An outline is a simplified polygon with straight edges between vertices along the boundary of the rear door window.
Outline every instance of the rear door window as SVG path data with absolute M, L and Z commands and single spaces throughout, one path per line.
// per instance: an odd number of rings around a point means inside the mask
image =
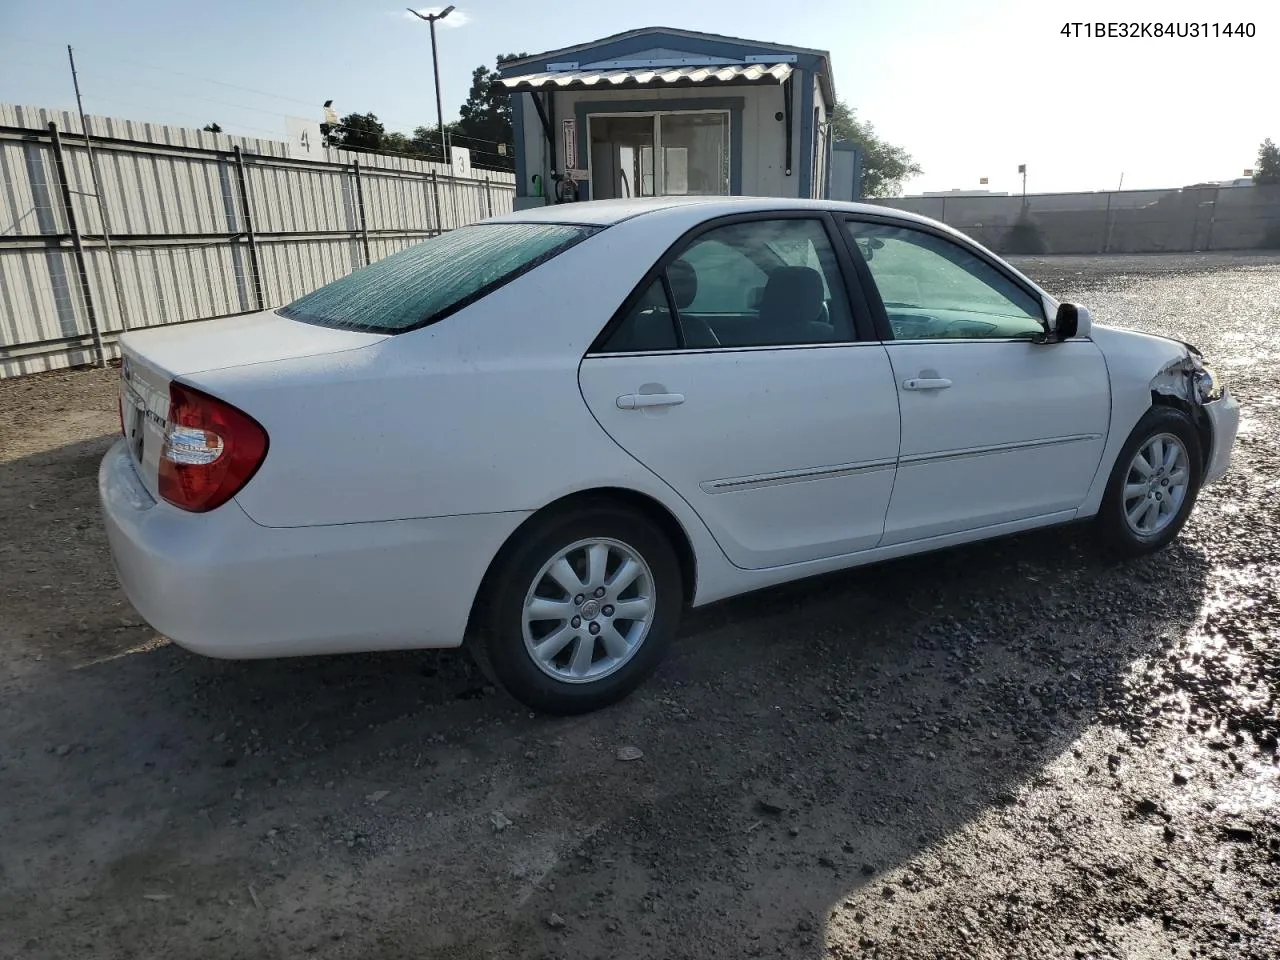
M 280 308 L 279 313 L 287 318 L 329 327 L 379 333 L 400 333 L 430 324 L 492 292 L 504 284 L 582 241 L 600 228 L 576 225 L 521 223 L 490 223 L 463 227 L 439 235 L 354 272 Z
M 845 342 L 854 339 L 852 320 L 832 244 L 822 220 L 805 218 L 761 219 L 717 226 L 696 238 L 679 257 L 693 272 L 691 286 L 697 293 L 687 304 L 676 297 L 681 325 L 687 328 L 691 319 L 701 318 L 722 347 L 793 345 Z
M 686 308 L 688 312 L 710 314 L 742 314 L 752 311 L 754 307 L 753 298 L 758 297 L 767 280 L 767 274 L 733 243 L 712 235 L 707 235 L 695 241 L 680 256 L 693 268 L 698 280 L 696 295 Z

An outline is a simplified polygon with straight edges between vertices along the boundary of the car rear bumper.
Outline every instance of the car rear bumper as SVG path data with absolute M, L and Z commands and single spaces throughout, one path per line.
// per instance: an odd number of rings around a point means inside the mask
M 462 640 L 474 596 L 492 557 L 527 514 L 506 513 L 313 527 L 271 528 L 257 524 L 233 501 L 206 514 L 191 514 L 154 499 L 143 487 L 122 439 L 106 454 L 99 470 L 99 496 L 111 551 L 122 586 L 138 612 L 156 629 L 180 645 L 207 656 L 238 659 L 395 649 L 457 646 Z
M 1204 404 L 1203 408 L 1209 417 L 1212 428 L 1212 444 L 1204 479 L 1205 484 L 1211 483 L 1221 478 L 1228 470 L 1233 446 L 1235 441 L 1239 423 L 1239 404 L 1225 387 L 1220 399 Z

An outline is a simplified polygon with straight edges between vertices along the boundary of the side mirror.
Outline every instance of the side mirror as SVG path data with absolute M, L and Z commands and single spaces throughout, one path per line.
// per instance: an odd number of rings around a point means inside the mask
M 757 286 L 749 289 L 747 295 L 747 300 L 749 309 L 758 310 L 762 301 L 764 290 L 763 286 Z
M 1073 303 L 1064 302 L 1059 305 L 1055 319 L 1051 339 L 1056 342 L 1060 342 L 1077 337 L 1088 337 L 1091 327 L 1091 319 L 1087 308 Z

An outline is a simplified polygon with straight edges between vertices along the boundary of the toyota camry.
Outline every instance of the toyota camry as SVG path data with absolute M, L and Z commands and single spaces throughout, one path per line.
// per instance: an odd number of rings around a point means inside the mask
M 157 630 L 200 654 L 234 659 L 465 645 L 516 698 L 539 710 L 573 714 L 617 701 L 652 672 L 672 643 L 683 609 L 816 574 L 1067 522 L 1087 521 L 1110 550 L 1133 557 L 1165 546 L 1180 532 L 1201 488 L 1226 472 L 1239 418 L 1237 403 L 1195 348 L 1178 341 L 1094 324 L 1085 306 L 1059 302 L 1002 259 L 942 224 L 879 206 L 753 198 L 665 198 L 558 205 L 514 213 L 438 235 L 269 312 L 129 333 L 121 337 L 120 438 L 101 462 L 99 489 L 110 545 L 127 597 Z

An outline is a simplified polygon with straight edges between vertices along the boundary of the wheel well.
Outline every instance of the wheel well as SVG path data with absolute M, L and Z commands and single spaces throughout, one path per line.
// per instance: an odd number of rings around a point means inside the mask
M 664 533 L 676 554 L 680 567 L 681 583 L 686 602 L 691 601 L 695 593 L 697 573 L 695 555 L 690 541 L 682 525 L 660 502 L 645 494 L 622 488 L 597 488 L 571 494 L 545 505 L 523 521 L 509 536 L 491 562 L 474 599 L 468 621 L 467 636 L 472 635 L 477 607 L 490 586 L 490 578 L 498 563 L 519 539 L 531 524 L 545 519 L 549 514 L 570 511 L 591 504 L 606 503 L 625 506 L 643 515 Z
M 1207 415 L 1200 406 L 1181 397 L 1152 390 L 1152 404 L 1176 409 L 1186 414 L 1195 426 L 1201 446 L 1202 469 L 1207 469 L 1210 461 L 1213 436 L 1211 424 Z

